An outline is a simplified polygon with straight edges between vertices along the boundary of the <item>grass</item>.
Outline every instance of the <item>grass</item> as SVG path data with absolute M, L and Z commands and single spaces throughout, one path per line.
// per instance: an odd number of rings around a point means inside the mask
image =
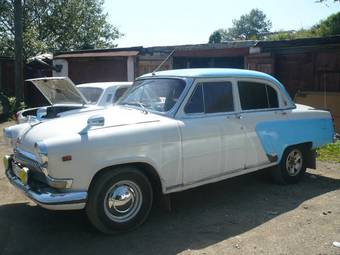
M 320 148 L 317 150 L 318 156 L 318 160 L 322 161 L 326 161 L 340 163 L 340 140 L 339 140 L 335 143 L 329 144 Z

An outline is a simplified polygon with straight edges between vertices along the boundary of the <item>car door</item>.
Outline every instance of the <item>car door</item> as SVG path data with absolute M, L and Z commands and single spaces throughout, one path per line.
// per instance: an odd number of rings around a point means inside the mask
M 271 163 L 271 161 L 275 161 L 275 152 L 269 154 L 265 152 L 263 141 L 261 141 L 257 132 L 257 126 L 262 123 L 267 122 L 269 126 L 274 121 L 281 121 L 286 119 L 287 111 L 281 107 L 284 105 L 284 99 L 276 85 L 266 81 L 255 79 L 244 79 L 246 78 L 237 80 L 237 86 L 241 111 L 239 117 L 247 137 L 248 142 L 245 148 L 246 162 L 246 168 L 249 168 L 261 166 Z
M 179 110 L 178 117 L 180 124 L 180 128 L 182 139 L 183 184 L 190 184 L 222 176 L 227 171 L 243 168 L 244 164 L 244 159 L 241 149 L 243 145 L 244 134 L 241 130 L 241 126 L 239 121 L 236 117 L 234 102 L 234 88 L 232 80 L 228 79 L 211 79 L 207 80 L 197 80 L 187 98 Z M 238 155 L 235 155 L 236 151 Z

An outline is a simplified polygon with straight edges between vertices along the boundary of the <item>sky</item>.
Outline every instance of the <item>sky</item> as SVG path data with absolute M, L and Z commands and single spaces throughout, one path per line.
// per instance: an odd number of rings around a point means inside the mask
M 220 28 L 227 28 L 232 26 L 232 20 L 237 19 L 243 14 L 249 13 L 251 9 L 257 8 L 263 11 L 272 22 L 272 31 L 283 30 L 295 30 L 303 28 L 308 28 L 330 15 L 340 11 L 340 3 L 333 3 L 333 0 L 329 0 L 327 5 L 314 2 L 316 0 L 232 0 L 172 0 L 168 1 L 156 0 L 105 0 L 104 5 L 104 12 L 108 12 L 108 19 L 110 23 L 118 27 L 120 32 L 125 35 L 116 41 L 119 47 L 142 46 L 146 47 L 151 46 L 159 46 L 188 44 L 207 43 L 210 34 L 214 31 Z

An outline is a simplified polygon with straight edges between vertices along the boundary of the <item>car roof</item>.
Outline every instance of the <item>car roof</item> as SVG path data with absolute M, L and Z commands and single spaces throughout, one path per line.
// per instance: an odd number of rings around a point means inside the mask
M 144 75 L 138 78 L 147 78 L 168 77 L 172 77 L 195 78 L 226 78 L 230 77 L 241 78 L 249 78 L 260 79 L 270 81 L 277 85 L 284 94 L 289 102 L 287 102 L 291 105 L 295 105 L 294 104 L 288 93 L 284 87 L 277 79 L 272 76 L 268 74 L 257 71 L 243 69 L 223 68 L 194 68 L 190 69 L 180 69 L 161 71 L 153 73 L 149 73 Z
M 132 84 L 132 82 L 96 82 L 92 83 L 85 83 L 77 85 L 77 87 L 87 87 L 100 88 L 105 89 L 109 87 L 116 86 L 131 86 Z
M 256 71 L 242 69 L 224 68 L 193 68 L 191 69 L 180 69 L 170 70 L 155 72 L 154 74 L 150 73 L 140 77 L 147 77 L 154 76 L 152 77 L 163 76 L 173 76 L 180 77 L 199 78 L 203 78 L 236 77 L 259 78 L 270 80 L 277 80 L 268 74 Z

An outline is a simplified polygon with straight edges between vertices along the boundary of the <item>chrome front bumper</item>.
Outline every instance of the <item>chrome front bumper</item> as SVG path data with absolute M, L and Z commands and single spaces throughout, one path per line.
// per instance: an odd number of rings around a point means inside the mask
M 82 209 L 85 207 L 87 196 L 87 192 L 81 191 L 61 192 L 53 188 L 49 187 L 32 187 L 23 183 L 13 172 L 11 168 L 11 156 L 5 156 L 4 161 L 6 175 L 10 183 L 17 188 L 22 192 L 29 198 L 41 206 L 48 209 L 57 210 L 63 210 Z

